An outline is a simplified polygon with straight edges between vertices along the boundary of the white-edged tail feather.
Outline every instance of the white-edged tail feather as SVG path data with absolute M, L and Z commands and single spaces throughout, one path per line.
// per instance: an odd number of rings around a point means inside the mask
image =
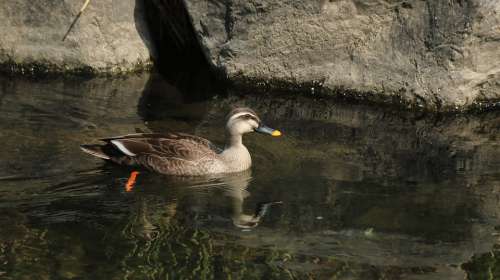
M 95 146 L 87 145 L 81 145 L 80 148 L 85 152 L 92 155 L 102 159 L 108 160 L 112 159 L 110 157 L 105 154 L 99 149 L 95 149 Z M 94 148 L 94 149 L 92 148 L 93 146 Z

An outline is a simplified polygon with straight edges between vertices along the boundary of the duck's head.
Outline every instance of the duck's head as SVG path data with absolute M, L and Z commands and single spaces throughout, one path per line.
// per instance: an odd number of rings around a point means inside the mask
M 227 117 L 226 130 L 231 135 L 241 135 L 246 133 L 255 132 L 266 134 L 277 137 L 277 136 L 281 136 L 281 132 L 266 126 L 262 123 L 260 119 L 254 111 L 248 108 L 236 108 L 229 113 Z

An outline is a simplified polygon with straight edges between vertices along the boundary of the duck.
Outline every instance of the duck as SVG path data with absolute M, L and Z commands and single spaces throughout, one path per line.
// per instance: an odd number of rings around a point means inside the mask
M 242 139 L 244 134 L 255 132 L 276 137 L 283 135 L 280 131 L 266 126 L 252 109 L 244 107 L 239 107 L 230 111 L 226 118 L 225 132 L 226 130 L 225 147 L 221 149 L 205 138 L 181 132 L 157 133 L 137 133 L 99 139 L 101 144 L 83 144 L 79 147 L 84 152 L 109 162 L 121 165 L 144 168 L 162 174 L 180 176 L 202 176 L 227 173 L 243 172 L 252 166 L 251 156 Z

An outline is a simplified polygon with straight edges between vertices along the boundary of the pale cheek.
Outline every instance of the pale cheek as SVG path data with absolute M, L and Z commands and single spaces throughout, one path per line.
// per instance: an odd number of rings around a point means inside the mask
M 250 125 L 246 125 L 248 126 L 245 126 L 243 133 L 244 131 L 244 133 L 248 133 L 254 131 L 254 128 Z
M 250 131 L 254 131 L 257 127 L 258 129 L 259 124 L 254 121 L 252 121 L 250 129 Z
M 244 124 L 246 125 L 242 125 L 239 129 L 239 132 L 243 134 L 244 133 L 248 133 L 253 131 L 255 129 L 249 124 Z

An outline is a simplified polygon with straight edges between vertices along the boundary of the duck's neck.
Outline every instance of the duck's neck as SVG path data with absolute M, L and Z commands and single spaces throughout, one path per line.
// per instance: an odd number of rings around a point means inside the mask
M 240 134 L 230 135 L 232 134 L 227 134 L 226 137 L 226 142 L 225 149 L 228 149 L 234 147 L 238 147 L 243 146 L 244 148 L 242 141 L 242 135 Z
M 251 165 L 251 158 L 249 153 L 247 149 L 242 142 L 242 134 L 233 135 L 229 134 L 226 137 L 226 145 L 224 151 L 220 154 L 221 158 L 229 170 L 227 170 L 233 172 L 242 171 L 248 169 Z

